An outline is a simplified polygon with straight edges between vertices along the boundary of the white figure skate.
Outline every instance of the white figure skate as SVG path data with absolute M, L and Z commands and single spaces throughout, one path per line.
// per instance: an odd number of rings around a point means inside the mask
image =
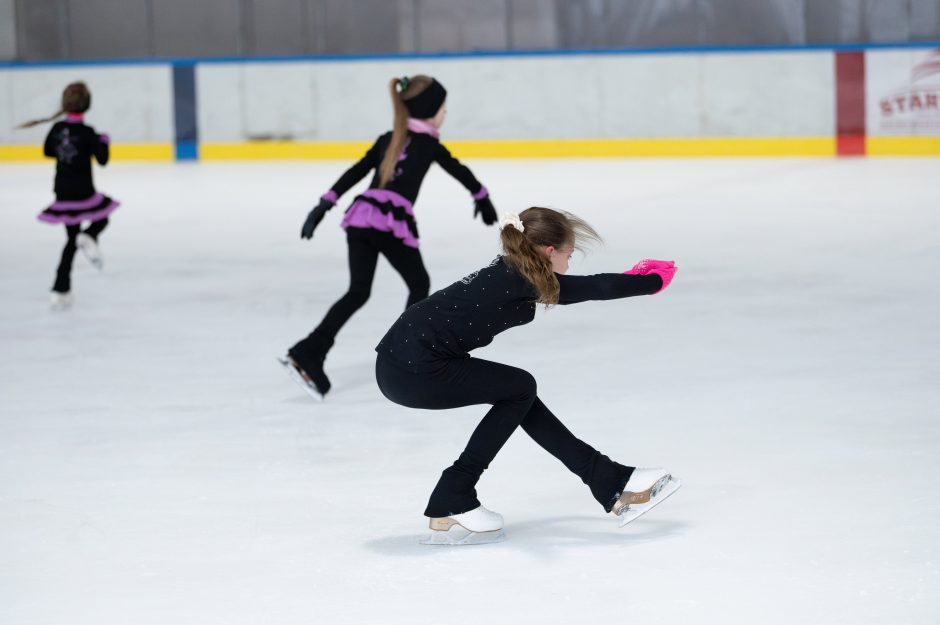
M 76 238 L 76 245 L 92 265 L 98 270 L 102 270 L 103 266 L 103 262 L 98 245 L 95 239 L 89 235 L 83 232 L 78 234 Z
M 610 511 L 620 517 L 620 527 L 624 526 L 647 512 L 670 496 L 681 486 L 681 482 L 665 470 L 660 468 L 652 469 L 636 468 Z
M 310 378 L 297 364 L 289 355 L 282 358 L 278 356 L 278 361 L 285 369 L 291 379 L 313 398 L 318 401 L 324 401 L 324 394 L 320 392 L 314 383 Z
M 50 304 L 52 309 L 57 311 L 69 309 L 74 301 L 71 292 L 62 292 L 52 291 L 50 294 Z
M 502 542 L 505 538 L 502 515 L 480 506 L 468 512 L 441 518 L 430 518 L 431 535 L 425 540 L 420 541 L 421 544 L 432 545 L 447 545 L 456 546 Z

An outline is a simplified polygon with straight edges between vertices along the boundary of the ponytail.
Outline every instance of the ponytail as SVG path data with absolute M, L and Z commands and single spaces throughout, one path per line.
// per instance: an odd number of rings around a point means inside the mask
M 33 127 L 37 125 L 53 121 L 67 113 L 84 113 L 90 107 L 91 101 L 91 94 L 86 84 L 80 81 L 71 83 L 64 89 L 61 100 L 61 105 L 59 111 L 53 115 L 46 118 L 33 120 L 20 124 L 17 128 L 23 129 Z
M 379 188 L 384 188 L 393 177 L 398 158 L 404 146 L 407 130 L 408 113 L 401 95 L 397 87 L 401 81 L 397 77 L 390 80 L 389 86 L 393 109 L 393 127 L 391 139 L 380 166 L 380 179 Z
M 524 233 L 510 225 L 502 228 L 501 233 L 501 241 L 505 256 L 510 266 L 534 287 L 538 295 L 536 301 L 547 306 L 556 305 L 559 299 L 560 286 L 549 256 L 530 242 Z
M 543 248 L 549 245 L 557 249 L 569 245 L 582 251 L 584 243 L 601 242 L 601 237 L 587 222 L 569 213 L 540 207 L 532 207 L 521 212 L 516 219 L 505 219 L 500 235 L 506 262 L 534 287 L 537 293 L 537 302 L 547 307 L 559 303 L 560 285 L 549 256 Z
M 42 124 L 54 121 L 65 114 L 65 110 L 61 110 L 51 116 L 46 118 L 38 119 L 33 120 L 19 124 L 16 128 L 19 129 L 24 129 L 33 127 Z

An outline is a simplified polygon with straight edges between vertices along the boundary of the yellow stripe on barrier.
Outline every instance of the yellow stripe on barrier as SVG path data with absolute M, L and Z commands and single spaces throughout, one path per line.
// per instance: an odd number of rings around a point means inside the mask
M 706 138 L 684 139 L 596 139 L 574 140 L 448 140 L 446 144 L 458 158 L 597 158 L 644 157 L 796 156 L 822 157 L 835 155 L 835 139 L 827 137 L 800 137 L 796 138 Z M 360 158 L 372 144 L 363 142 L 250 142 L 246 143 L 204 143 L 199 148 L 201 160 L 257 160 L 274 159 L 297 160 L 327 160 Z
M 596 139 L 554 140 L 453 140 L 445 143 L 458 158 L 493 158 L 516 159 L 555 158 L 702 157 L 830 157 L 836 154 L 836 139 L 828 137 L 798 137 L 760 138 L 741 138 Z M 199 160 L 211 161 L 292 160 L 347 160 L 360 158 L 372 144 L 368 142 L 279 142 L 205 143 L 199 146 Z M 869 156 L 940 156 L 940 137 L 866 137 L 866 151 Z M 143 161 L 148 162 L 168 162 L 174 159 L 174 146 L 170 144 L 115 144 L 112 148 L 112 159 L 117 162 Z M 0 162 L 38 162 L 46 160 L 39 145 L 0 145 Z
M 209 161 L 240 160 L 265 160 L 269 159 L 288 160 L 344 160 L 361 158 L 371 146 L 372 142 L 308 142 L 272 141 L 270 142 L 221 143 L 203 143 L 199 145 L 199 159 Z
M 174 160 L 174 146 L 170 144 L 117 144 L 111 147 L 111 159 L 115 162 L 144 161 L 151 162 L 155 161 L 162 162 L 168 162 Z M 0 145 L 0 162 L 34 162 L 47 161 L 51 163 L 52 159 L 45 157 L 41 145 Z
M 0 162 L 36 162 L 46 160 L 43 154 L 43 149 L 41 145 L 0 145 Z
M 940 136 L 930 137 L 906 137 L 868 136 L 866 140 L 866 153 L 871 156 L 940 156 Z

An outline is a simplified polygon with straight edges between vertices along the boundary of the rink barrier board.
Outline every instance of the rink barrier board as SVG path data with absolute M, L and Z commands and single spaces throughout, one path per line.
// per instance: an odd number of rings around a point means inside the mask
M 116 144 L 111 147 L 111 160 L 118 162 L 129 162 L 133 161 L 148 162 L 170 162 L 174 161 L 175 146 L 169 142 L 165 144 Z M 42 145 L 0 145 L 0 162 L 38 162 L 51 161 L 50 157 L 44 157 Z

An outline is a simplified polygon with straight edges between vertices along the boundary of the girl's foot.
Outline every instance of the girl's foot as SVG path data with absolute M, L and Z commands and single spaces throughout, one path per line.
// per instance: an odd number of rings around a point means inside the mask
M 76 240 L 77 247 L 82 251 L 85 256 L 94 267 L 100 271 L 103 267 L 103 262 L 100 254 L 100 250 L 95 239 L 86 233 L 82 232 L 77 235 Z
M 637 468 L 633 472 L 610 511 L 621 518 L 620 523 L 621 527 L 641 516 L 660 503 L 676 491 L 681 486 L 681 482 L 664 469 L 658 468 L 653 469 Z
M 422 544 L 437 545 L 458 545 L 481 544 L 499 542 L 505 539 L 505 534 L 503 530 L 503 517 L 499 514 L 480 506 L 473 510 L 463 513 L 446 517 L 431 518 L 429 523 L 432 533 L 428 539 L 421 541 Z
M 64 292 L 52 291 L 50 295 L 50 303 L 53 310 L 64 310 L 70 307 L 74 301 L 70 291 Z
M 289 354 L 283 358 L 278 358 L 279 362 L 284 366 L 290 377 L 307 392 L 310 396 L 319 401 L 323 401 L 325 394 L 331 389 L 331 384 L 322 368 L 317 371 L 311 372 L 305 371 Z

